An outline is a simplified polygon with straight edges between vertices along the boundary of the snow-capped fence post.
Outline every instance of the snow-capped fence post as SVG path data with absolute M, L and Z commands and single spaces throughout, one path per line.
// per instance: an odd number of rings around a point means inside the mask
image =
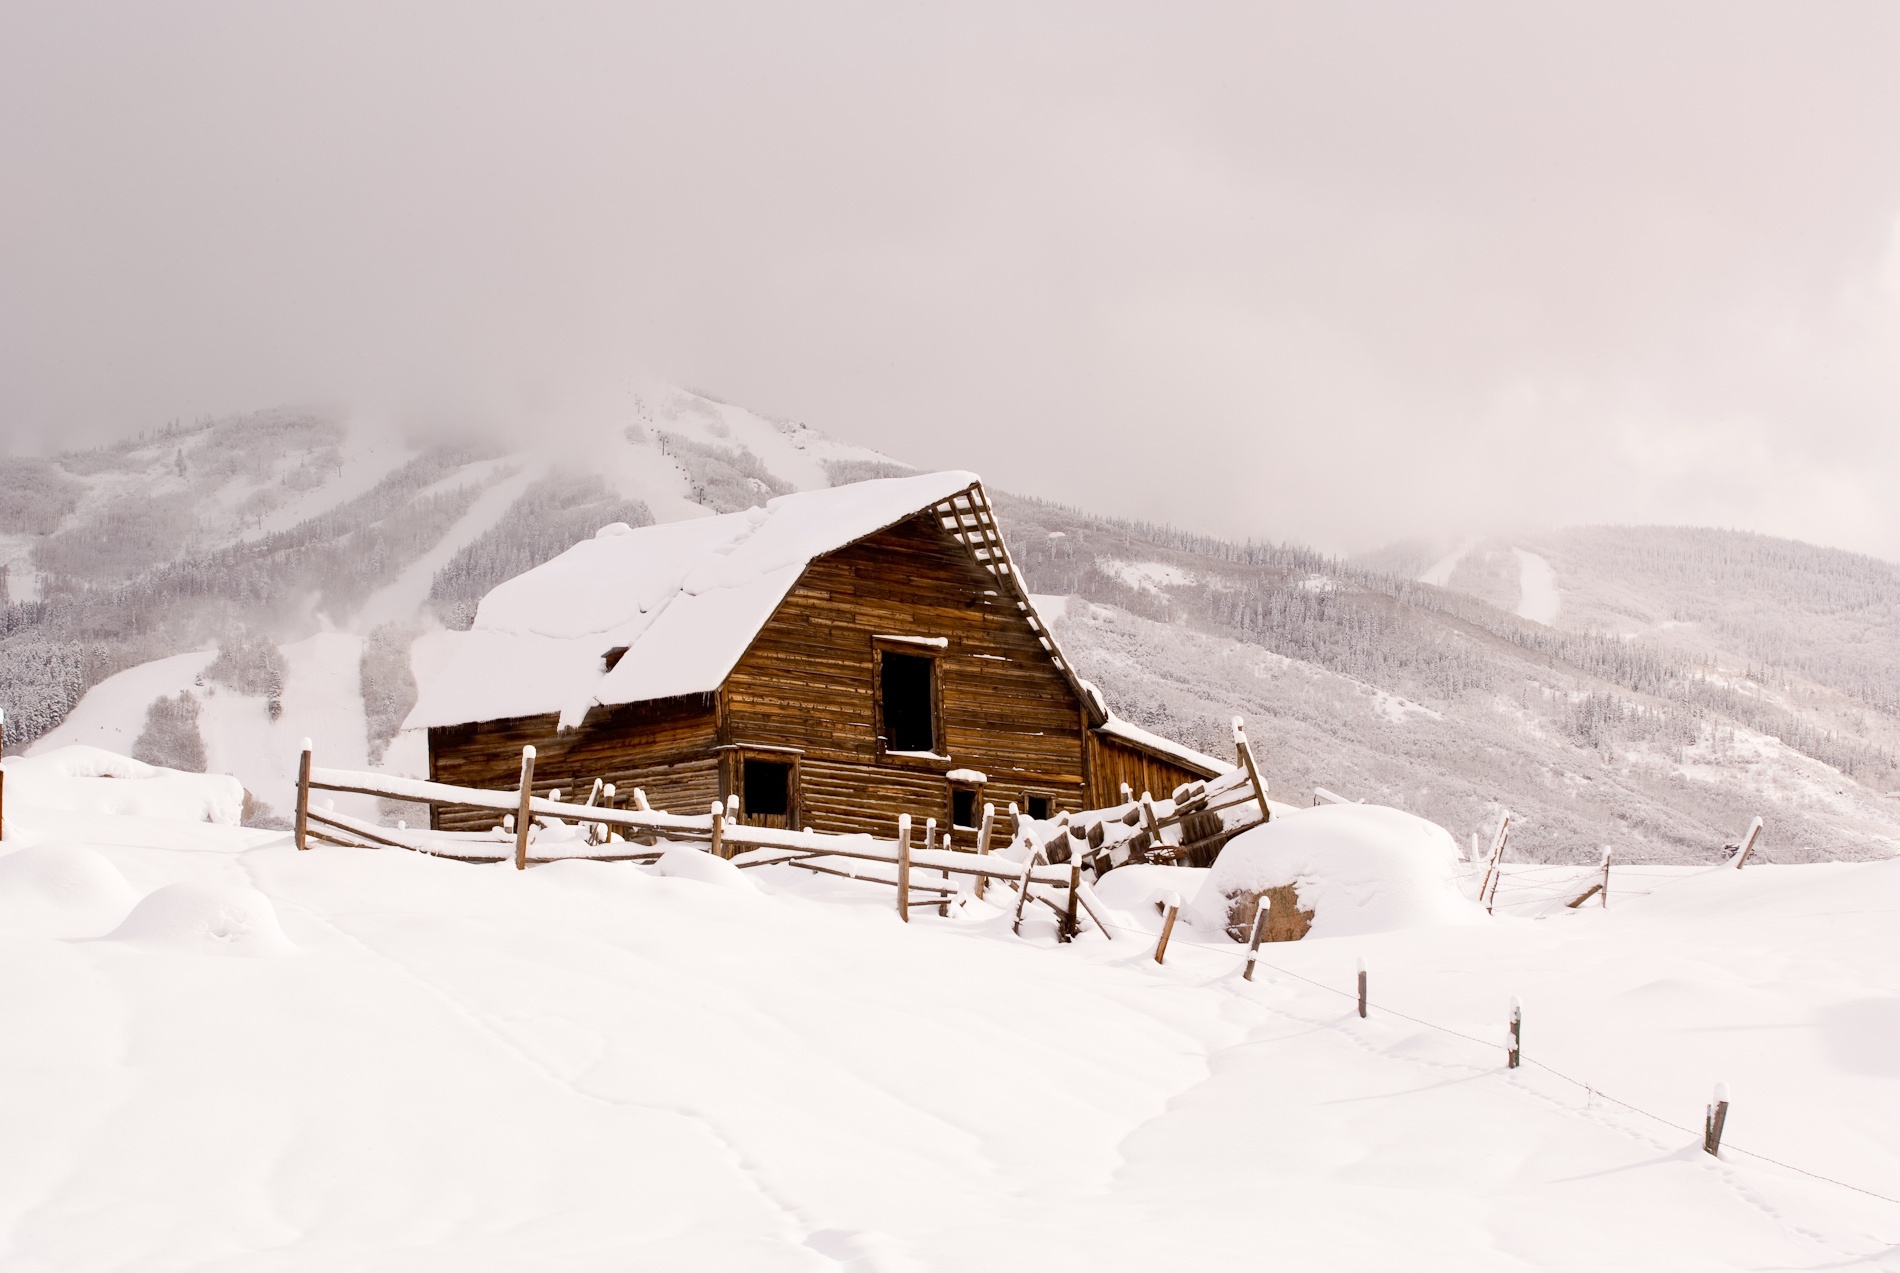
M 1140 807 L 1144 826 L 1149 838 L 1149 853 L 1162 848 L 1161 829 L 1154 807 L 1151 793 L 1143 791 L 1140 798 Z
M 1159 936 L 1154 955 L 1155 962 L 1159 965 L 1164 963 L 1166 949 L 1181 906 L 1181 899 L 1178 893 L 1169 893 L 1165 900 L 1165 914 L 1163 926 Z
M 1272 900 L 1264 893 L 1259 897 L 1250 935 L 1249 952 L 1243 973 L 1243 979 L 1252 981 L 1259 947 L 1264 936 Z
M 990 851 L 990 846 L 995 820 L 995 805 L 987 802 L 984 806 L 982 821 L 980 826 L 976 850 L 979 858 L 987 857 Z M 985 896 L 987 877 L 979 873 L 976 877 L 973 890 L 976 898 L 980 900 Z
M 1361 957 L 1357 961 L 1357 991 L 1358 999 L 1357 1004 L 1359 1017 L 1364 1020 L 1368 1014 L 1368 975 L 1365 960 Z
M 308 850 L 308 819 L 313 747 L 311 738 L 303 738 L 298 773 L 297 800 L 294 827 L 294 842 L 298 850 Z
M 1717 1083 L 1714 1090 L 1712 1103 L 1705 1109 L 1705 1124 L 1704 1149 L 1706 1153 L 1719 1157 L 1719 1150 L 1729 1104 L 1729 1091 L 1727 1083 Z
M 523 746 L 519 796 L 519 805 L 515 821 L 516 850 L 515 863 L 517 870 L 525 870 L 527 863 L 527 850 L 532 824 L 532 783 L 537 749 L 531 744 Z
M 911 837 L 912 823 L 909 813 L 899 814 L 896 868 L 897 909 L 901 921 L 908 923 L 909 917 L 910 872 L 911 868 Z
M 1744 839 L 1733 859 L 1732 864 L 1737 871 L 1744 867 L 1763 828 L 1763 819 L 1758 816 L 1752 820 Z
M 714 801 L 710 803 L 711 832 L 710 853 L 715 857 L 723 858 L 727 856 L 724 844 L 725 803 L 718 801 Z
M 1521 1056 L 1521 1004 L 1517 997 L 1513 996 L 1510 1001 L 1509 1018 L 1509 1039 L 1507 1045 L 1507 1068 L 1519 1068 Z
M 1267 785 L 1259 773 L 1252 750 L 1245 733 L 1243 717 L 1235 716 L 1232 721 L 1237 752 L 1253 786 L 1264 824 L 1272 819 L 1267 797 Z

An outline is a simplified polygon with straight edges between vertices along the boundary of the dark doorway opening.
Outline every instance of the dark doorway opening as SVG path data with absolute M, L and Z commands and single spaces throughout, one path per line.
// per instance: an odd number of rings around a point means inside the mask
M 935 752 L 934 709 L 932 679 L 934 661 L 928 657 L 886 652 L 881 657 L 881 700 L 887 750 L 902 752 Z
M 1044 795 L 1027 795 L 1026 800 L 1026 811 L 1028 817 L 1041 821 L 1049 819 L 1051 802 L 1049 797 Z
M 972 788 L 957 788 L 952 790 L 952 821 L 954 826 L 962 828 L 976 828 L 976 790 Z

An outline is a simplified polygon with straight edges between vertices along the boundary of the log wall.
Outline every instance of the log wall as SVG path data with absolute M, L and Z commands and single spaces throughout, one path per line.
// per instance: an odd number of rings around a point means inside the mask
M 1178 785 L 1206 778 L 1205 774 L 1133 746 L 1118 738 L 1092 731 L 1089 735 L 1090 807 L 1103 809 L 1121 802 L 1120 785 L 1127 782 L 1136 797 L 1146 790 L 1157 799 L 1165 799 Z
M 729 676 L 722 695 L 722 740 L 740 746 L 793 746 L 802 752 L 800 822 L 822 831 L 864 831 L 891 837 L 900 812 L 951 824 L 950 769 L 975 769 L 989 777 L 977 800 L 1003 808 L 1033 792 L 1051 797 L 1053 809 L 1085 808 L 1087 790 L 1085 728 L 1081 705 L 1014 603 L 990 574 L 927 513 L 813 562 Z M 879 743 L 877 709 L 877 649 L 935 657 L 939 759 L 889 755 Z M 881 636 L 944 639 L 944 649 L 874 639 Z M 973 843 L 974 831 L 957 837 Z
M 635 786 L 644 789 L 654 808 L 703 813 L 722 793 L 717 752 L 717 711 L 712 696 L 696 696 L 592 712 L 581 729 L 560 732 L 556 713 L 429 730 L 430 778 L 441 783 L 504 790 L 518 785 L 523 744 L 536 746 L 535 793 L 544 796 L 555 787 L 581 801 L 597 777 L 615 785 L 623 802 L 630 799 Z M 495 811 L 457 805 L 435 809 L 431 820 L 436 830 L 484 830 L 499 821 Z

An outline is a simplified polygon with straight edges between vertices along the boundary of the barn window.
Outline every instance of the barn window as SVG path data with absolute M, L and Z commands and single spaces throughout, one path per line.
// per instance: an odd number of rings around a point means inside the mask
M 952 790 L 952 821 L 954 826 L 962 828 L 974 828 L 976 824 L 976 800 L 978 793 L 974 787 L 958 787 Z
M 790 813 L 792 766 L 787 762 L 746 757 L 743 761 L 743 802 L 745 815 L 749 818 L 763 816 L 783 817 Z
M 880 701 L 886 750 L 900 752 L 936 752 L 936 737 L 933 681 L 935 660 L 925 656 L 882 651 L 880 661 Z
M 1025 804 L 1027 816 L 1038 821 L 1047 820 L 1051 815 L 1051 798 L 1045 795 L 1032 794 L 1025 796 Z

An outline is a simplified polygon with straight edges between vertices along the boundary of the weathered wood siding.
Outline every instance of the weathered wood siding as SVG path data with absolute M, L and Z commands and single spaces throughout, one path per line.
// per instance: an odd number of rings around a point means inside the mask
M 429 730 L 430 776 L 436 781 L 479 788 L 506 789 L 518 786 L 522 746 L 533 743 L 537 750 L 534 788 L 541 796 L 556 788 L 583 800 L 596 777 L 616 785 L 622 803 L 630 799 L 635 786 L 644 789 L 653 807 L 683 812 L 704 812 L 722 794 L 717 753 L 717 716 L 712 696 L 698 696 L 592 712 L 581 729 L 559 732 L 555 713 Z M 437 829 L 465 831 L 490 828 L 500 819 L 496 811 L 459 806 L 435 809 L 433 824 Z
M 721 741 L 742 746 L 785 746 L 801 750 L 800 822 L 823 831 L 865 831 L 889 837 L 901 812 L 949 826 L 952 798 L 945 772 L 973 768 L 990 779 L 978 798 L 1003 808 L 1032 791 L 1050 797 L 1054 809 L 1084 808 L 1088 789 L 1083 708 L 1005 591 L 927 513 L 813 562 L 729 676 L 722 694 Z M 949 644 L 936 657 L 941 761 L 880 755 L 876 731 L 876 636 L 943 638 Z
M 1120 785 L 1127 783 L 1137 798 L 1146 790 L 1158 800 L 1166 798 L 1178 785 L 1204 778 L 1202 773 L 1135 747 L 1115 737 L 1091 731 L 1089 735 L 1090 807 L 1103 809 L 1121 802 Z

